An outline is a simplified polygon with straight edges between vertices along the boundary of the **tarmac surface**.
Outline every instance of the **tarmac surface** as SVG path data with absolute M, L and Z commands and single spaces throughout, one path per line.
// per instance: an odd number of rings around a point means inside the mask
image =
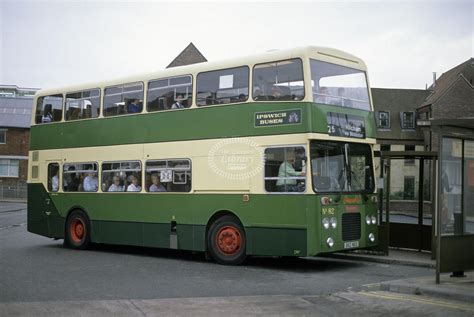
M 86 251 L 76 251 L 65 248 L 61 243 L 26 232 L 26 215 L 25 204 L 0 202 L 0 316 L 205 316 L 230 315 L 341 316 L 345 315 L 358 316 L 402 315 L 411 316 L 474 316 L 474 293 L 473 272 L 466 272 L 467 278 L 455 279 L 443 274 L 440 286 L 434 283 L 435 277 L 430 254 L 395 250 L 387 257 L 358 254 L 336 254 L 332 257 L 295 259 L 253 258 L 245 266 L 227 267 L 206 261 L 202 254 L 153 249 L 100 245 Z

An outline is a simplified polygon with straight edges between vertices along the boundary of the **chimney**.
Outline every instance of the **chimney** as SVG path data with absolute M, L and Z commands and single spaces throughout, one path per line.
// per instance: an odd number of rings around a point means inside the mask
M 432 87 L 434 88 L 436 85 L 436 74 L 437 76 L 436 72 L 433 72 L 433 82 Z

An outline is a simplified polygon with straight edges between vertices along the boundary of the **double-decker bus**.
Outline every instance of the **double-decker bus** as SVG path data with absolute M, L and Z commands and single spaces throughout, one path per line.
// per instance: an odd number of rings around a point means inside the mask
M 73 249 L 85 249 L 92 243 L 120 244 L 207 252 L 217 262 L 223 264 L 241 264 L 247 256 L 311 256 L 338 251 L 374 247 L 377 243 L 377 211 L 372 147 L 375 143 L 373 112 L 366 67 L 362 59 L 338 50 L 319 47 L 307 47 L 289 50 L 274 51 L 251 57 L 190 65 L 117 80 L 40 91 L 35 95 L 30 139 L 28 189 L 28 230 L 39 235 L 63 240 Z

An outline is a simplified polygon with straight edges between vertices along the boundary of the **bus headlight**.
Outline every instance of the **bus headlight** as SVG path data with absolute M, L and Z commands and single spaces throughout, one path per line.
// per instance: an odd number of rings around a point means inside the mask
M 371 218 L 368 214 L 366 217 L 366 224 L 369 225 L 371 224 Z
M 337 221 L 335 217 L 331 217 L 329 221 L 332 228 L 335 229 L 337 226 Z
M 328 218 L 323 218 L 322 220 L 322 224 L 324 228 L 324 229 L 328 229 L 330 225 L 329 220 Z
M 374 226 L 377 222 L 376 216 L 372 215 L 371 218 L 371 222 Z
M 373 233 L 370 233 L 368 237 L 371 242 L 374 242 L 375 241 L 375 237 Z
M 331 248 L 334 246 L 334 241 L 332 237 L 329 237 L 326 242 L 327 242 L 328 247 Z

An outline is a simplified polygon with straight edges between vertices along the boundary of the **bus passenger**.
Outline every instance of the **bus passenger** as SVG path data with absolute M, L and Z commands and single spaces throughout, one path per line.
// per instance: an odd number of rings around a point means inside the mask
M 320 87 L 318 94 L 317 92 L 315 98 L 315 102 L 323 104 L 329 104 L 328 99 L 328 88 L 326 87 Z
M 272 99 L 275 100 L 279 100 L 281 98 L 282 94 L 280 87 L 276 86 L 273 86 L 271 90 L 272 92 Z
M 58 169 L 56 167 L 54 171 L 53 170 L 54 175 L 51 180 L 52 191 L 54 192 L 58 191 L 59 187 Z
M 352 106 L 352 102 L 349 97 L 348 99 L 347 97 L 347 93 L 346 93 L 344 88 L 343 87 L 339 87 L 338 90 L 338 94 L 341 98 L 341 105 L 346 107 L 350 107 Z
M 133 99 L 131 103 L 127 106 L 127 109 L 128 113 L 137 113 L 141 112 L 141 105 L 139 99 Z
M 108 188 L 108 192 L 123 192 L 124 190 L 124 186 L 121 186 L 120 183 L 120 177 L 117 175 L 116 174 L 113 178 L 113 184 Z
M 97 174 L 94 170 L 90 169 L 90 171 L 86 174 L 88 175 L 84 178 L 83 185 L 83 190 L 87 192 L 93 192 L 97 191 L 98 187 L 98 181 Z
M 68 171 L 68 173 L 64 173 L 64 178 L 63 182 L 64 184 L 64 190 L 66 191 L 70 191 L 74 192 L 78 191 L 80 181 L 75 172 L 75 167 L 73 166 L 69 166 Z
M 302 190 L 297 186 L 297 179 L 288 179 L 286 178 L 291 177 L 306 176 L 304 171 L 299 172 L 295 171 L 293 165 L 295 162 L 295 153 L 290 151 L 287 155 L 287 160 L 283 162 L 280 166 L 278 174 L 278 179 L 276 184 L 278 191 L 283 192 L 298 192 Z
M 177 95 L 176 99 L 175 100 L 175 104 L 174 102 L 171 108 L 172 109 L 181 109 L 186 107 L 182 104 L 183 96 L 181 95 Z
M 141 186 L 138 185 L 138 179 L 135 175 L 131 175 L 130 178 L 131 183 L 127 188 L 127 192 L 140 192 L 141 190 Z
M 152 184 L 149 189 L 150 192 L 166 192 L 166 188 L 161 184 L 159 176 L 155 173 L 156 174 L 152 174 L 151 177 Z
M 52 108 L 52 104 L 46 104 L 44 107 L 43 115 L 41 121 L 43 123 L 49 123 L 53 121 Z

